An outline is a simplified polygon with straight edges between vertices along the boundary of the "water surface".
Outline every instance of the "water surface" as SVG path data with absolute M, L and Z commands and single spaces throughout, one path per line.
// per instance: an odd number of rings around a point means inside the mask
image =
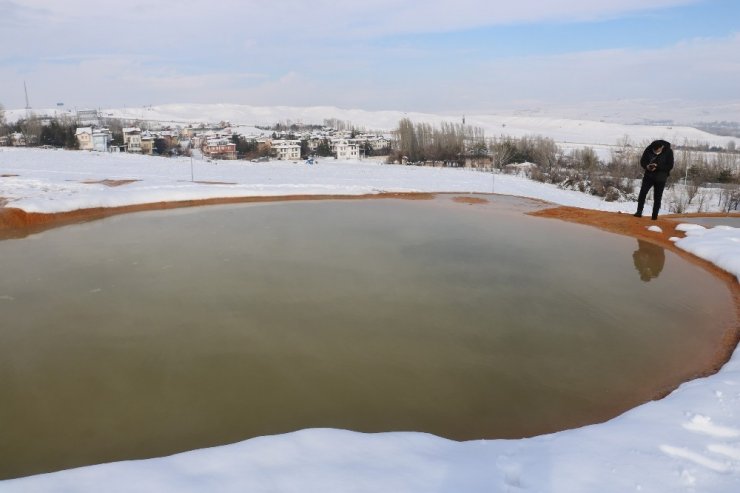
M 501 197 L 486 205 L 465 205 L 444 197 L 429 201 L 374 200 L 251 204 L 131 214 L 52 230 L 25 239 L 0 241 L 0 477 L 7 478 L 114 460 L 151 457 L 310 427 L 334 427 L 368 432 L 423 431 L 459 440 L 527 436 L 605 420 L 700 371 L 714 355 L 733 312 L 729 294 L 720 281 L 664 249 L 578 225 L 522 215 L 534 202 Z

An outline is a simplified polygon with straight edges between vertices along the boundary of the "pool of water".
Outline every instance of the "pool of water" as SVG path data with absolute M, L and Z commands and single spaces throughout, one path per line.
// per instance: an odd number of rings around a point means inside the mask
M 487 204 L 460 204 L 444 196 L 428 201 L 380 200 L 250 204 L 132 214 L 48 231 L 28 238 L 0 241 L 0 477 L 6 478 L 116 460 L 151 457 L 310 427 L 334 427 L 368 432 L 423 431 L 459 440 L 528 436 L 606 420 L 699 372 L 715 354 L 734 313 L 730 294 L 721 282 L 681 258 L 651 244 L 573 224 L 523 215 L 538 206 L 533 202 L 499 196 Z

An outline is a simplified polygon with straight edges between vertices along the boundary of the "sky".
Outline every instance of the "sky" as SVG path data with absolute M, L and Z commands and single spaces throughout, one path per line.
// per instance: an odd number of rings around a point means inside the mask
M 597 104 L 617 106 L 622 102 L 658 101 L 673 104 L 722 106 L 740 101 L 740 2 L 733 0 L 385 0 L 337 2 L 333 0 L 258 0 L 178 1 L 0 0 L 0 103 L 7 109 L 25 107 L 24 80 L 32 108 L 48 108 L 63 102 L 65 108 L 128 107 L 173 103 L 234 103 L 261 106 L 335 106 L 347 108 L 433 112 L 494 112 L 501 109 L 583 107 Z

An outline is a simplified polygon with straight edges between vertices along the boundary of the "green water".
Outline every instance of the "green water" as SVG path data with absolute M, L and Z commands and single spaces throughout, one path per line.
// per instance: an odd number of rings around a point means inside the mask
M 458 440 L 527 436 L 606 420 L 697 372 L 714 353 L 733 311 L 730 296 L 723 284 L 675 255 L 587 227 L 523 215 L 538 206 L 522 199 L 497 198 L 487 205 L 461 205 L 444 196 L 432 201 L 370 200 L 252 204 L 132 214 L 53 230 L 24 239 L 0 241 L 0 477 L 7 478 L 115 460 L 152 457 L 310 427 L 334 427 L 368 432 L 421 430 Z

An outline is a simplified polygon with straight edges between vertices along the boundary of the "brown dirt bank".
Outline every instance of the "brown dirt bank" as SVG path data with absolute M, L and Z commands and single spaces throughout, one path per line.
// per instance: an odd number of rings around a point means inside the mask
M 735 276 L 706 261 L 678 248 L 668 238 L 673 237 L 685 237 L 684 233 L 675 229 L 679 223 L 675 220 L 684 217 L 736 217 L 728 214 L 701 214 L 673 215 L 660 217 L 655 222 L 649 218 L 636 218 L 630 214 L 606 212 L 562 206 L 527 213 L 533 216 L 557 219 L 596 227 L 603 230 L 644 240 L 659 245 L 706 270 L 723 281 L 730 292 L 734 303 L 735 313 L 733 324 L 728 327 L 721 345 L 711 362 L 707 362 L 706 370 L 697 375 L 693 375 L 692 379 L 711 375 L 717 372 L 729 359 L 740 341 L 740 285 Z M 646 230 L 651 225 L 658 225 L 664 232 L 659 233 Z M 661 398 L 673 391 L 671 387 L 655 398 Z
M 481 198 L 477 197 L 473 197 L 457 196 L 452 198 L 452 200 L 458 203 L 471 204 L 485 204 L 490 202 L 486 199 Z
M 136 182 L 142 181 L 137 179 L 121 179 L 117 180 L 107 179 L 102 180 L 90 180 L 80 182 L 86 184 L 102 184 L 109 187 L 117 187 L 125 185 Z
M 107 208 L 93 208 L 57 213 L 31 213 L 15 208 L 0 208 L 0 240 L 12 238 L 22 238 L 32 234 L 59 226 L 85 222 L 125 213 L 213 205 L 264 202 L 330 200 L 350 200 L 383 199 L 430 200 L 434 198 L 435 194 L 425 193 L 381 193 L 362 195 L 303 195 L 256 197 L 238 197 L 151 203 Z

